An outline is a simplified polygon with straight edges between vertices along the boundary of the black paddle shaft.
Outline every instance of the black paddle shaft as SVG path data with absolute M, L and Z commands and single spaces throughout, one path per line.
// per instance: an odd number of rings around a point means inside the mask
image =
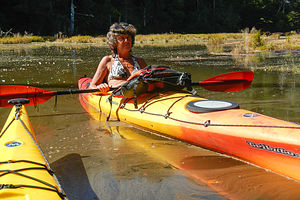
M 73 94 L 88 93 L 99 92 L 99 89 L 88 89 L 84 90 L 72 90 L 60 91 L 56 91 L 56 95 L 60 95 Z

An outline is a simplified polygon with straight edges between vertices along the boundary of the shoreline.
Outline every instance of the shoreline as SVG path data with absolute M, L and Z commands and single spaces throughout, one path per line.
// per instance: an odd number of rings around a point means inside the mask
M 279 33 L 275 33 L 270 35 L 261 34 L 259 30 L 252 33 L 246 31 L 243 33 L 227 33 L 205 34 L 160 34 L 136 35 L 135 46 L 141 47 L 152 46 L 162 47 L 177 46 L 183 46 L 200 45 L 207 46 L 210 53 L 221 53 L 228 52 L 228 48 L 231 49 L 231 54 L 245 54 L 265 51 L 282 50 L 291 50 L 300 49 L 300 34 L 283 35 Z M 81 47 L 83 48 L 88 47 L 103 47 L 107 46 L 105 36 L 99 36 L 95 37 L 87 36 L 75 36 L 67 38 L 62 36 L 54 38 L 53 36 L 51 40 L 46 40 L 50 37 L 30 36 L 21 36 L 17 35 L 12 37 L 0 38 L 0 50 L 6 50 L 18 48 L 33 48 L 50 47 L 54 46 L 71 48 L 72 47 L 76 48 Z
M 199 47 L 206 50 L 208 56 L 228 56 L 235 60 L 237 65 L 255 65 L 250 70 L 277 71 L 285 71 L 295 73 L 300 73 L 299 59 L 300 45 L 300 34 L 294 34 L 290 36 L 283 36 L 279 34 L 263 35 L 258 31 L 253 33 L 246 32 L 242 33 L 229 33 L 207 34 L 164 34 L 136 35 L 135 47 L 143 48 L 144 47 L 160 47 L 165 48 L 191 46 Z M 63 38 L 52 41 L 36 42 L 12 44 L 0 44 L 0 51 L 14 51 L 19 52 L 24 51 L 28 51 L 41 48 L 59 48 L 68 50 L 73 49 L 78 50 L 92 48 L 107 48 L 108 52 L 109 49 L 106 43 L 106 38 L 103 36 L 96 37 L 86 36 L 75 36 L 68 38 Z M 284 54 L 287 61 L 276 67 L 271 65 L 261 66 L 256 65 L 256 64 L 260 58 L 268 57 L 279 54 Z M 166 60 L 171 60 L 174 62 L 203 60 L 203 57 L 196 56 L 194 57 L 166 58 Z

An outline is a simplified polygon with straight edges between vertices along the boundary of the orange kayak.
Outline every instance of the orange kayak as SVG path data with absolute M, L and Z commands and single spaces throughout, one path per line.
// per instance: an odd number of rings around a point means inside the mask
M 201 147 L 237 158 L 299 181 L 300 181 L 300 125 L 266 116 L 261 114 L 239 108 L 238 104 L 226 101 L 210 100 L 186 93 L 169 91 L 164 93 L 159 93 L 145 94 L 138 97 L 136 106 L 133 98 L 122 98 L 114 97 L 110 99 L 110 94 L 94 94 L 89 93 L 81 94 L 82 100 L 96 109 L 114 118 L 151 131 L 162 136 L 173 138 Z M 81 78 L 78 83 L 80 89 L 87 89 L 91 79 L 89 78 Z

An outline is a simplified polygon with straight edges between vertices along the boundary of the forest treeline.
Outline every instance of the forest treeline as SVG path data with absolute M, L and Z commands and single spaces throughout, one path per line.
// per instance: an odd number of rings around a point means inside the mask
M 2 0 L 0 8 L 0 29 L 5 32 L 22 33 L 31 33 L 35 35 L 53 35 L 60 32 L 66 35 L 72 35 L 72 30 L 71 5 L 73 5 L 74 15 L 74 35 L 104 35 L 112 23 L 121 21 L 134 24 L 137 28 L 139 34 L 162 33 L 215 33 L 238 32 L 246 27 L 260 29 L 263 31 L 277 32 L 300 31 L 300 0 L 20 0 Z

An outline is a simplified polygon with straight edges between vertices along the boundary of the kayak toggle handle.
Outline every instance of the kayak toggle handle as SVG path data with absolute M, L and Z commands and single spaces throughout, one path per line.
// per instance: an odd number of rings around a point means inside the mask
M 17 98 L 19 99 L 14 99 L 8 100 L 8 103 L 16 106 L 21 106 L 29 103 L 31 101 L 29 99 L 21 98 Z
M 29 103 L 30 101 L 29 99 L 21 98 L 17 98 L 19 99 L 14 99 L 8 100 L 8 104 L 11 104 L 16 106 L 16 109 L 15 120 L 18 120 L 20 116 L 20 110 L 22 106 Z

